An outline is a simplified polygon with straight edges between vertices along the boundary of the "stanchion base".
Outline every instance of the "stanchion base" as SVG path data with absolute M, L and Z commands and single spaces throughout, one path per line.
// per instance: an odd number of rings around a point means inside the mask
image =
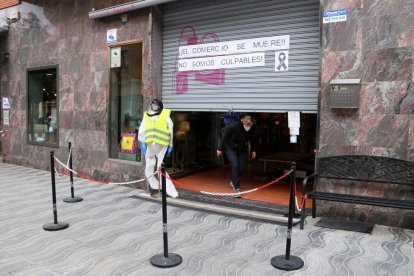
M 271 262 L 272 266 L 279 269 L 288 271 L 295 270 L 302 268 L 304 266 L 304 262 L 301 258 L 294 256 L 290 256 L 289 260 L 286 260 L 286 255 L 278 255 L 280 256 L 272 257 Z
M 150 260 L 151 264 L 154 266 L 164 268 L 173 267 L 178 265 L 182 263 L 182 257 L 179 255 L 173 253 L 169 253 L 167 258 L 166 256 L 165 258 L 164 254 L 160 254 L 153 256 Z
M 74 198 L 70 197 L 66 197 L 68 198 L 64 198 L 63 201 L 64 202 L 69 203 L 73 203 L 78 202 L 83 200 L 82 198 L 78 197 L 72 197 Z
M 43 229 L 47 231 L 57 231 L 65 229 L 69 227 L 69 224 L 64 222 L 61 222 L 56 224 L 54 223 L 48 223 L 43 225 Z

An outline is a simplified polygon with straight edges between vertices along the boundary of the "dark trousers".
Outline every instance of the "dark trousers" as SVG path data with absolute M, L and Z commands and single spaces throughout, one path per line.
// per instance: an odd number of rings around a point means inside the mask
M 231 165 L 232 182 L 235 189 L 240 189 L 240 176 L 245 164 L 246 158 L 246 154 L 243 150 L 243 152 L 238 152 L 228 147 L 225 150 L 225 154 L 229 161 Z

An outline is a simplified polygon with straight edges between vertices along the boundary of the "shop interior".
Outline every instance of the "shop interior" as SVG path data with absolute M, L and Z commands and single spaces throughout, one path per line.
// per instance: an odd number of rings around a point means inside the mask
M 226 158 L 216 156 L 216 151 L 221 135 L 221 129 L 231 122 L 239 119 L 242 113 L 187 112 L 173 112 L 172 117 L 174 124 L 174 145 L 173 155 L 166 160 L 167 169 L 173 179 L 186 188 L 215 193 L 229 193 L 233 191 L 229 183 L 231 179 L 230 164 Z M 248 160 L 241 178 L 241 190 L 244 191 L 260 187 L 272 181 L 285 174 L 289 169 L 292 161 L 296 162 L 297 170 L 296 179 L 298 196 L 301 192 L 301 185 L 303 178 L 313 172 L 315 159 L 316 130 L 317 120 L 317 114 L 300 113 L 300 131 L 296 142 L 291 140 L 290 130 L 288 126 L 288 113 L 253 113 L 256 120 L 255 129 L 255 134 L 257 146 L 257 157 L 253 160 L 246 154 Z M 287 206 L 289 198 L 289 180 L 285 178 L 265 188 L 255 192 L 244 194 L 242 198 L 254 201 Z M 176 185 L 179 190 L 180 185 Z M 307 207 L 311 206 L 307 202 Z

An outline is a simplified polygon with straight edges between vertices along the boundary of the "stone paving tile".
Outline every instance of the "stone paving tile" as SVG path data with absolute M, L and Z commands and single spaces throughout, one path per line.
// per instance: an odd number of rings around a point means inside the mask
M 43 224 L 53 222 L 50 173 L 0 162 L 0 275 L 100 275 L 179 276 L 198 275 L 202 276 L 229 275 L 257 276 L 270 275 L 414 275 L 414 265 L 413 230 L 375 225 L 372 234 L 368 234 L 315 227 L 316 219 L 308 218 L 304 230 L 293 228 L 291 254 L 304 260 L 304 268 L 289 272 L 275 269 L 270 263 L 272 257 L 285 254 L 286 244 L 286 227 L 279 225 L 176 207 L 168 206 L 168 224 L 169 252 L 182 255 L 183 263 L 173 268 L 163 269 L 152 266 L 149 261 L 152 256 L 163 253 L 161 207 L 159 203 L 131 197 L 137 192 L 131 188 L 99 184 L 75 177 L 75 195 L 82 197 L 83 201 L 76 203 L 65 203 L 61 200 L 70 195 L 69 177 L 56 177 L 58 220 L 67 222 L 71 225 L 65 230 L 53 232 L 43 231 Z

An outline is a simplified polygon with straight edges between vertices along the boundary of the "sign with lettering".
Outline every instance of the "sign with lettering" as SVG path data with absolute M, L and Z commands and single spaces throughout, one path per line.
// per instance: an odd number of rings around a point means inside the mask
M 117 29 L 109 29 L 111 30 L 107 30 L 107 44 L 109 44 L 116 43 L 117 41 Z
M 5 126 L 9 126 L 10 122 L 9 117 L 10 111 L 8 110 L 3 110 L 3 125 Z
M 182 72 L 187 71 L 210 70 L 222 68 L 237 68 L 244 67 L 265 66 L 265 55 L 262 51 L 262 53 L 254 53 L 238 55 L 219 56 L 211 57 L 200 58 L 186 59 L 182 59 L 178 60 L 178 71 Z
M 2 100 L 2 108 L 5 109 L 10 109 L 10 105 L 9 100 L 7 97 L 3 97 Z
M 236 54 L 256 52 L 262 52 L 266 51 L 275 50 L 289 49 L 289 43 L 290 35 L 285 35 L 283 36 L 277 36 L 251 39 L 230 41 L 224 42 L 219 42 L 203 44 L 183 46 L 179 47 L 179 58 L 201 57 L 212 56 L 231 55 Z
M 343 9 L 341 10 L 337 10 L 324 12 L 323 15 L 323 23 L 331 23 L 338 22 L 347 21 L 347 10 Z
M 288 114 L 288 127 L 291 128 L 300 128 L 300 112 L 298 111 L 289 111 Z

